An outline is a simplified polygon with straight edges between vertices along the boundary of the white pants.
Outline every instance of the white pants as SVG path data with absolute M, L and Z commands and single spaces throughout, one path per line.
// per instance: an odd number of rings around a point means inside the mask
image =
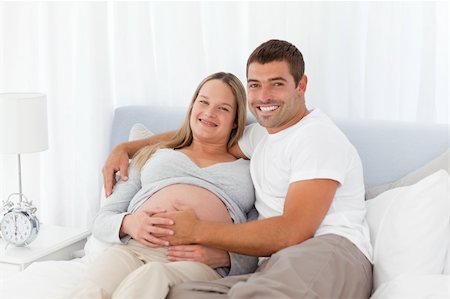
M 181 282 L 194 281 L 208 281 L 220 278 L 220 275 L 214 270 L 208 266 L 202 263 L 189 261 L 173 262 L 168 261 L 166 257 L 166 248 L 150 248 L 134 240 L 130 240 L 127 245 L 115 245 L 104 252 L 87 270 L 85 277 L 77 289 L 67 298 L 88 299 L 100 298 L 102 299 L 111 298 L 118 299 L 122 298 L 127 299 L 132 298 L 136 299 L 141 298 L 149 299 L 158 298 L 164 299 L 172 286 Z

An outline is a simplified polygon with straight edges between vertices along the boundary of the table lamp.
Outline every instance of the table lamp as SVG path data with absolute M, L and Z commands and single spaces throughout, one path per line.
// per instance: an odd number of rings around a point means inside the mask
M 0 230 L 4 239 L 9 243 L 19 246 L 28 245 L 35 237 L 39 228 L 39 223 L 34 214 L 36 209 L 22 192 L 21 154 L 37 152 L 42 151 L 48 148 L 46 95 L 37 93 L 0 93 L 0 154 L 17 154 L 18 160 L 18 172 L 19 192 L 11 194 L 8 199 L 3 201 L 3 211 L 6 211 L 0 224 Z M 17 196 L 18 200 L 15 204 L 9 199 L 13 196 Z

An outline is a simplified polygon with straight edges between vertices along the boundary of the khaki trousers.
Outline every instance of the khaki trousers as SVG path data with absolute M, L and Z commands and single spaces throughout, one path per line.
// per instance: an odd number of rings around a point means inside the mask
M 130 240 L 127 245 L 116 245 L 110 248 L 101 255 L 87 270 L 85 277 L 78 287 L 68 298 L 87 299 L 105 299 L 109 298 L 120 299 L 137 299 L 142 298 L 149 299 L 156 298 L 161 299 L 165 298 L 171 287 L 176 284 L 183 282 L 196 280 L 201 281 L 213 280 L 220 278 L 219 274 L 207 265 L 201 263 L 189 261 L 175 262 L 171 262 L 166 259 L 166 248 L 150 248 L 134 240 Z
M 171 289 L 168 299 L 223 299 L 227 298 L 242 299 L 330 299 L 336 298 L 349 299 L 369 299 L 372 287 L 372 265 L 356 246 L 347 239 L 337 235 L 329 234 L 310 239 L 297 245 L 283 249 L 264 262 L 254 274 L 232 276 L 209 282 L 193 282 L 180 284 Z

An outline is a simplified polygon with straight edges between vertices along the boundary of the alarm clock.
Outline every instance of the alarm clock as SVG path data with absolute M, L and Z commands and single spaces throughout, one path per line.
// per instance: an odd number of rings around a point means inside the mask
M 5 211 L 0 222 L 0 230 L 2 237 L 7 244 L 11 244 L 17 246 L 27 246 L 35 239 L 39 231 L 39 220 L 35 214 L 37 209 L 32 204 L 23 194 L 18 193 L 14 193 L 9 196 L 7 201 L 3 203 L 3 211 Z M 11 197 L 16 195 L 19 196 L 19 200 L 17 204 L 12 203 Z M 25 201 L 21 199 L 25 197 Z

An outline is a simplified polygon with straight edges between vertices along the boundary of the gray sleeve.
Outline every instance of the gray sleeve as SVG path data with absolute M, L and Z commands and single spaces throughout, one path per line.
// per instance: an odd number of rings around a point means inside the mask
M 257 269 L 258 263 L 258 257 L 243 255 L 230 252 L 229 251 L 231 266 L 229 267 L 222 267 L 214 269 L 223 277 L 231 275 L 238 275 L 252 273 Z
M 253 207 L 247 214 L 247 222 L 257 220 L 259 216 L 259 214 L 256 208 L 253 205 Z
M 104 204 L 95 218 L 92 231 L 93 236 L 103 241 L 111 243 L 127 243 L 130 237 L 126 236 L 122 238 L 119 237 L 119 234 L 123 219 L 128 214 L 127 210 L 130 202 L 134 195 L 141 189 L 140 172 L 134 165 L 130 165 L 128 180 L 126 181 L 119 181 L 114 188 L 113 193 L 106 199 Z
M 255 271 L 258 265 L 258 257 L 239 254 L 234 253 L 230 252 L 230 256 L 231 266 L 228 275 L 238 275 L 252 273 Z
M 238 275 L 252 273 L 255 271 L 258 265 L 258 257 L 250 256 L 229 252 L 231 265 L 229 268 L 224 267 L 216 269 L 217 271 L 222 277 L 232 275 Z M 247 214 L 247 221 L 252 221 L 257 219 L 259 215 L 255 207 L 253 207 Z

